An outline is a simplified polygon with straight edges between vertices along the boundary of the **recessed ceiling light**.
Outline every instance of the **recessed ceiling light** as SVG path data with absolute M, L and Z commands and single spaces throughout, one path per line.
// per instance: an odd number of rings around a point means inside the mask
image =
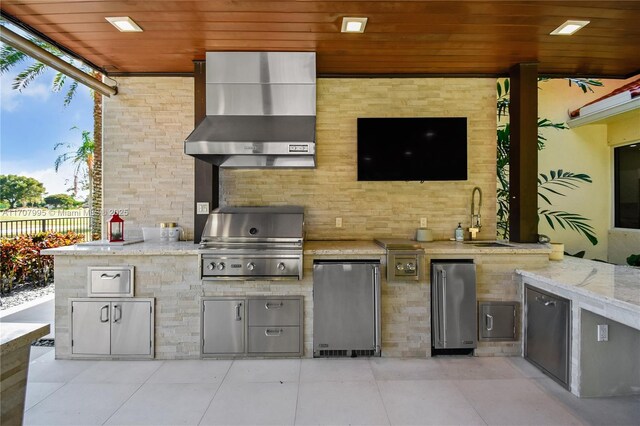
M 126 17 L 106 17 L 105 19 L 117 28 L 120 32 L 143 32 L 142 28 L 134 21 L 130 17 L 124 16 Z
M 365 29 L 367 22 L 368 18 L 364 17 L 343 17 L 341 32 L 346 33 L 363 33 Z
M 573 34 L 591 22 L 589 21 L 566 20 L 567 21 L 554 30 L 549 34 L 554 35 L 571 35 Z

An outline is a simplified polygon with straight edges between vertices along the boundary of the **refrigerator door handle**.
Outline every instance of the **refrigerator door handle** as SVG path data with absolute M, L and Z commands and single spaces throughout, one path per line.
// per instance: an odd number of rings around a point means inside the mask
M 373 281 L 374 289 L 373 293 L 374 303 L 374 316 L 375 338 L 374 346 L 376 353 L 380 353 L 381 349 L 381 337 L 380 304 L 380 300 L 381 296 L 380 292 L 380 269 L 379 265 L 373 265 L 372 271 L 373 275 Z
M 436 274 L 434 286 L 434 292 L 433 296 L 434 300 L 435 312 L 433 313 L 435 330 L 434 329 L 435 337 L 434 342 L 436 347 L 442 346 L 443 340 L 442 342 L 441 319 L 441 300 L 440 293 L 441 295 L 440 284 L 443 270 L 440 268 L 436 268 Z
M 447 288 L 446 290 L 447 284 L 447 279 L 446 270 L 442 269 L 442 291 L 441 293 L 442 297 L 441 301 L 442 307 L 442 330 L 443 328 L 442 337 L 442 342 L 445 347 L 447 340 L 447 332 L 446 334 L 447 326 L 446 320 L 447 316 L 446 307 L 447 294 L 446 296 Z

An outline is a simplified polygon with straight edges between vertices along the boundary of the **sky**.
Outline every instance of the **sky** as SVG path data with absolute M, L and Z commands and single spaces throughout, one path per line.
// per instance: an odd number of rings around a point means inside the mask
M 0 76 L 0 174 L 13 174 L 32 177 L 43 183 L 48 194 L 67 193 L 66 189 L 73 180 L 73 165 L 69 162 L 60 167 L 57 174 L 54 169 L 54 162 L 57 156 L 68 151 L 65 146 L 69 144 L 76 148 L 81 144 L 81 130 L 93 131 L 93 102 L 89 89 L 80 84 L 72 102 L 65 108 L 64 103 L 65 89 L 58 93 L 52 92 L 52 83 L 56 71 L 50 69 L 32 81 L 28 87 L 21 92 L 14 90 L 11 86 L 16 74 L 25 69 L 32 62 L 23 62 Z M 64 145 L 54 152 L 54 145 L 62 141 Z M 68 78 L 66 84 L 72 81 Z M 79 128 L 71 130 L 74 126 Z

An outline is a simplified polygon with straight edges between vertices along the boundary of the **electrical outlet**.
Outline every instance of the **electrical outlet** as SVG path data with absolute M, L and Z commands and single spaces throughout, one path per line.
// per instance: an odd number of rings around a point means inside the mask
M 597 325 L 597 341 L 599 342 L 604 341 L 608 341 L 608 325 L 606 324 Z
M 426 217 L 422 217 L 421 219 L 420 217 L 420 227 L 422 228 L 426 228 L 427 226 L 427 219 Z
M 207 202 L 197 202 L 196 204 L 197 210 L 197 214 L 201 215 L 204 214 L 209 214 L 209 203 Z
M 336 222 L 335 224 L 336 228 L 342 228 L 342 218 L 340 217 L 336 217 Z

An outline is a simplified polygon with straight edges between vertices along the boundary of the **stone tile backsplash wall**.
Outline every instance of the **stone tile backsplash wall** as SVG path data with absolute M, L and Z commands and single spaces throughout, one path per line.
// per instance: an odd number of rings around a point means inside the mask
M 483 193 L 483 227 L 478 239 L 494 239 L 496 234 L 496 124 L 495 79 L 439 78 L 411 78 L 377 79 L 354 78 L 350 79 L 318 79 L 317 87 L 317 168 L 312 170 L 224 170 L 221 174 L 221 204 L 226 205 L 296 204 L 305 206 L 306 239 L 368 239 L 374 236 L 413 238 L 421 217 L 427 217 L 429 228 L 433 229 L 436 239 L 449 239 L 459 221 L 465 227 L 469 226 L 472 188 L 479 186 Z M 455 182 L 357 182 L 357 133 L 356 118 L 361 117 L 413 117 L 418 116 L 468 116 L 468 180 Z M 335 228 L 336 217 L 342 217 L 343 228 Z
M 176 222 L 184 228 L 187 239 L 193 239 L 193 201 L 194 193 L 193 158 L 183 154 L 183 141 L 194 128 L 193 79 L 189 77 L 118 77 L 118 94 L 104 100 L 103 130 L 104 134 L 103 153 L 103 204 L 105 211 L 105 221 L 110 219 L 110 209 L 126 209 L 125 224 L 125 239 L 127 229 L 159 226 L 159 222 Z
M 352 79 L 318 79 L 317 81 L 317 168 L 290 170 L 221 170 L 221 205 L 271 205 L 294 204 L 305 206 L 306 239 L 369 239 L 376 236 L 413 237 L 422 217 L 427 217 L 429 228 L 433 229 L 436 239 L 448 239 L 459 221 L 465 228 L 469 226 L 472 187 L 479 186 L 483 193 L 481 240 L 495 238 L 496 201 L 495 196 L 496 175 L 495 166 L 496 136 L 495 79 L 440 78 Z M 193 129 L 193 79 L 186 77 L 123 77 L 119 80 L 119 94 L 104 101 L 104 209 L 129 209 L 127 220 L 134 226 L 157 226 L 158 222 L 175 221 L 185 228 L 187 238 L 193 238 L 193 159 L 183 154 L 183 140 Z M 468 116 L 469 180 L 457 182 L 357 182 L 356 156 L 357 144 L 356 117 L 392 117 L 433 116 Z M 335 228 L 336 217 L 342 217 L 343 228 Z

